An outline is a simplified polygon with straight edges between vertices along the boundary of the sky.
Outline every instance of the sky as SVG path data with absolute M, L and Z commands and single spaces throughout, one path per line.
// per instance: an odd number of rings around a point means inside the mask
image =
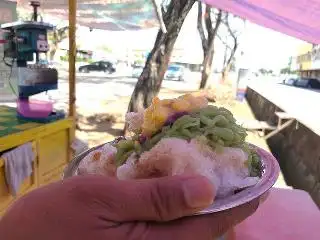
M 244 55 L 243 64 L 250 66 L 253 68 L 264 68 L 277 69 L 285 67 L 288 64 L 290 56 L 295 56 L 297 53 L 299 45 L 304 44 L 304 42 L 295 38 L 291 37 L 275 31 L 257 25 L 252 23 L 248 23 L 242 40 Z

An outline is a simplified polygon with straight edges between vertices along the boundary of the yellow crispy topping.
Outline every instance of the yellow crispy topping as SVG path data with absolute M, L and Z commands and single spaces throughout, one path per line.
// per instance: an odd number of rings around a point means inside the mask
M 182 99 L 178 99 L 172 103 L 172 109 L 177 112 L 190 112 L 188 111 L 192 110 L 192 107 L 191 102 L 187 101 L 189 100 L 184 99 L 180 98 Z
M 95 152 L 93 156 L 93 161 L 99 161 L 102 154 L 100 153 L 102 152 Z
M 207 98 L 199 96 L 194 96 L 191 94 L 187 94 L 175 99 L 168 99 L 160 100 L 157 96 L 152 100 L 152 104 L 145 110 L 144 115 L 144 121 L 142 125 L 142 134 L 146 136 L 150 136 L 162 128 L 165 123 L 169 117 L 176 113 L 181 112 L 190 112 L 200 108 L 206 107 L 208 105 Z

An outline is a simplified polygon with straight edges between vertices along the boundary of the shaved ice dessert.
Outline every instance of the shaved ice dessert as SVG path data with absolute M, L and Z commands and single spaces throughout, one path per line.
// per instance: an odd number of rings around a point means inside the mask
M 78 170 L 78 175 L 93 174 L 98 174 L 117 178 L 121 180 L 153 178 L 185 174 L 196 174 L 205 176 L 211 181 L 217 194 L 216 198 L 223 198 L 233 194 L 243 189 L 257 184 L 263 174 L 263 167 L 261 159 L 255 148 L 244 141 L 247 135 L 245 129 L 238 125 L 230 110 L 210 105 L 205 97 L 187 94 L 175 99 L 164 99 L 154 98 L 151 105 L 143 111 L 136 113 L 127 113 L 126 118 L 128 130 L 132 133 L 131 137 L 118 139 L 114 142 L 105 144 L 100 148 L 91 152 L 81 161 Z

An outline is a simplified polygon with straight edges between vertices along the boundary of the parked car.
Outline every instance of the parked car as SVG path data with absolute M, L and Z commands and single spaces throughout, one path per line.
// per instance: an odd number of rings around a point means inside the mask
M 144 67 L 142 66 L 141 66 L 135 65 L 137 66 L 133 66 L 132 71 L 132 77 L 135 78 L 139 78 L 142 73 Z
M 87 73 L 95 71 L 98 72 L 105 72 L 110 74 L 115 72 L 116 70 L 115 65 L 112 63 L 108 61 L 97 61 L 99 62 L 94 62 L 90 64 L 81 66 L 79 68 L 79 72 L 83 72 Z
M 177 65 L 171 65 L 167 68 L 169 69 L 166 71 L 164 79 L 180 81 L 184 81 L 185 73 L 185 68 L 183 66 Z
M 290 78 L 283 81 L 283 84 L 297 87 L 311 89 L 315 89 L 320 90 L 320 81 L 318 79 L 314 78 L 300 78 L 292 79 L 294 78 Z
M 38 63 L 41 65 L 49 65 L 49 63 L 47 59 L 40 59 Z
M 295 81 L 295 86 L 297 87 L 313 89 L 317 89 L 320 90 L 320 81 L 318 79 L 312 78 L 298 78 L 296 82 Z
M 282 83 L 286 85 L 294 86 L 295 83 L 297 79 L 295 78 L 288 78 L 284 80 L 283 81 Z

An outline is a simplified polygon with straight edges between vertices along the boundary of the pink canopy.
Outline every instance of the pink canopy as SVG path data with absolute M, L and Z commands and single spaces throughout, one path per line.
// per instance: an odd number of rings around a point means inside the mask
M 255 23 L 275 30 L 289 35 L 315 44 L 320 44 L 320 0 L 204 0 L 202 1 L 215 7 L 229 12 Z
M 201 0 L 215 7 L 229 12 L 258 24 L 295 37 L 316 44 L 320 44 L 320 0 Z M 119 24 L 123 27 L 119 30 L 126 29 L 135 29 L 153 27 L 158 25 L 152 7 L 151 0 L 77 0 L 78 6 L 78 23 L 95 28 L 114 30 L 112 27 Z M 68 17 L 68 1 L 64 0 L 40 0 L 42 8 L 45 13 L 67 19 Z M 12 1 L 17 1 L 19 6 L 26 6 L 30 0 L 9 0 Z

